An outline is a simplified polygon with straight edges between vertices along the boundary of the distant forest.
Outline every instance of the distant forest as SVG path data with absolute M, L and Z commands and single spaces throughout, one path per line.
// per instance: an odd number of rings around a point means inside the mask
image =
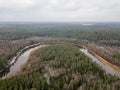
M 51 38 L 64 38 L 63 41 L 66 37 L 68 39 L 72 38 L 77 40 L 75 41 L 79 43 L 82 41 L 96 42 L 104 45 L 111 46 L 115 46 L 119 47 L 120 45 L 120 23 L 91 23 L 94 25 L 82 25 L 82 23 L 16 23 L 0 23 L 0 60 L 0 70 L 6 67 L 6 63 L 7 64 L 9 59 L 10 59 L 21 49 L 27 45 L 29 45 L 43 40 L 39 40 L 31 39 L 33 37 L 44 37 L 48 39 Z M 119 52 L 115 52 L 115 54 L 111 55 L 113 57 L 118 59 L 116 63 L 115 64 L 119 62 L 120 57 L 120 53 Z M 110 57 L 109 61 L 110 60 L 113 62 L 112 58 Z M 28 39 L 29 37 L 30 39 Z M 45 38 L 44 40 L 45 41 Z
M 78 23 L 64 23 L 58 24 L 60 23 L 54 24 L 55 23 L 51 24 L 7 24 L 3 25 L 5 24 L 0 24 L 0 37 L 6 37 L 4 38 L 9 39 L 10 36 L 13 39 L 18 39 L 25 38 L 33 36 L 50 37 L 60 37 L 75 38 L 79 39 L 92 41 L 107 40 L 120 40 L 120 23 L 104 23 L 102 24 L 98 23 L 91 25 L 82 25 Z

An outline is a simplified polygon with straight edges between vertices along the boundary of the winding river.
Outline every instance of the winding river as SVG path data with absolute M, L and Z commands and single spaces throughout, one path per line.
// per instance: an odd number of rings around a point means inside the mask
M 30 55 L 30 54 L 32 51 L 37 49 L 45 45 L 38 45 L 40 46 L 36 46 L 32 48 L 31 48 L 24 52 L 17 58 L 16 62 L 15 61 L 14 57 L 13 60 L 9 63 L 11 63 L 15 62 L 14 64 L 12 64 L 10 68 L 8 73 L 4 76 L 1 78 L 3 79 L 11 77 L 16 75 L 20 72 L 21 68 L 27 61 Z M 35 43 L 34 45 L 36 45 Z M 27 47 L 28 47 L 28 46 L 27 45 Z
M 80 49 L 81 51 L 93 60 L 93 62 L 96 62 L 106 73 L 120 77 L 120 73 L 116 72 L 114 69 L 109 66 L 104 64 L 94 56 L 90 53 L 89 53 L 87 49 Z
M 28 50 L 22 54 L 21 54 L 17 60 L 10 68 L 10 70 L 8 74 L 2 77 L 4 79 L 5 78 L 14 76 L 18 73 L 19 73 L 21 68 L 23 64 L 25 64 L 29 57 L 31 51 L 35 49 L 33 48 L 29 50 Z
M 37 46 L 30 49 L 21 54 L 13 65 L 12 64 L 9 71 L 10 72 L 6 74 L 6 75 L 1 78 L 3 79 L 8 78 L 14 76 L 18 73 L 20 72 L 21 68 L 27 61 L 29 57 L 31 52 L 36 49 L 40 47 L 42 45 L 38 46 Z M 105 73 L 107 73 L 118 76 L 119 77 L 120 77 L 120 73 L 118 73 L 110 67 L 105 65 L 101 62 L 99 61 L 101 60 L 99 60 L 90 53 L 89 53 L 87 49 L 80 49 L 80 51 L 81 51 L 93 60 L 93 62 L 95 62 L 101 67 L 103 67 L 101 68 L 107 72 Z

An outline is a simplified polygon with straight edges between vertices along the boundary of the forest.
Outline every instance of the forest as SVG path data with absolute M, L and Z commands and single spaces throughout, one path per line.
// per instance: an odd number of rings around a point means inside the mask
M 79 89 L 92 90 L 120 90 L 120 80 L 118 77 L 106 74 L 96 63 L 92 62 L 92 60 L 82 53 L 78 48 L 78 47 L 70 45 L 63 45 L 59 44 L 61 45 L 51 45 L 47 47 L 43 48 L 42 48 L 36 52 L 30 58 L 28 64 L 22 67 L 22 70 L 20 76 L 19 75 L 15 77 L 3 80 L 0 80 L 0 90 L 31 90 L 29 89 L 36 90 L 75 90 Z M 0 23 L 0 72 L 6 68 L 11 60 L 20 50 L 29 45 L 40 42 L 41 43 L 72 43 L 84 46 L 90 50 L 95 52 L 97 54 L 102 57 L 107 61 L 116 66 L 120 67 L 120 23 L 93 23 L 93 25 L 89 26 L 85 26 L 80 23 L 26 23 L 22 24 L 18 23 L 19 24 L 13 23 Z
M 41 38 L 36 38 L 31 40 L 31 38 L 37 37 L 41 37 L 45 38 L 42 42 L 47 40 L 50 38 L 56 38 L 58 39 L 54 42 L 57 42 L 57 40 L 61 42 L 61 41 L 65 41 L 65 39 L 69 39 L 70 43 L 71 41 L 73 42 L 71 39 L 75 39 L 74 42 L 80 44 L 82 43 L 86 46 L 88 46 L 83 43 L 85 43 L 89 44 L 88 45 L 93 42 L 97 44 L 96 46 L 100 46 L 99 45 L 104 47 L 106 46 L 115 50 L 109 51 L 110 52 L 105 54 L 102 52 L 108 52 L 108 51 L 105 50 L 105 51 L 100 50 L 101 52 L 95 52 L 99 54 L 107 60 L 112 63 L 118 65 L 120 65 L 120 55 L 119 51 L 120 43 L 120 27 L 119 23 L 93 23 L 93 25 L 89 26 L 85 26 L 80 23 L 32 23 L 26 23 L 22 24 L 18 23 L 19 24 L 11 23 L 1 23 L 0 26 L 0 69 L 4 68 L 6 66 L 7 62 L 7 60 L 11 59 L 19 50 L 23 48 L 27 45 L 41 41 Z M 93 51 L 98 51 L 97 49 Z M 92 47 L 91 49 L 93 50 Z M 3 58 L 2 56 L 3 54 Z M 113 60 L 114 58 L 114 62 Z M 109 55 L 106 55 L 107 54 Z M 107 56 L 104 56 L 105 55 Z
M 22 73 L 24 73 L 26 72 L 27 74 L 14 77 L 9 79 L 1 80 L 0 81 L 0 90 L 80 90 L 78 89 L 87 90 L 119 90 L 120 88 L 120 80 L 118 77 L 107 74 L 95 63 L 83 53 L 80 51 L 78 47 L 70 45 L 64 44 L 58 44 L 56 45 L 51 45 L 40 49 L 36 51 L 30 59 L 29 59 L 27 64 L 23 69 Z
M 118 24 L 114 24 L 113 22 L 113 24 L 109 23 L 108 24 L 104 23 L 103 24 L 97 23 L 95 25 L 89 26 L 84 26 L 79 23 L 70 24 L 66 23 L 59 23 L 55 24 L 57 23 L 49 24 L 50 23 L 41 24 L 37 23 L 39 24 L 7 24 L 3 25 L 5 24 L 0 24 L 1 28 L 0 26 L 0 32 L 1 38 L 8 39 L 16 39 L 27 38 L 33 36 L 50 37 L 61 37 L 72 38 L 76 38 L 84 40 L 96 41 L 103 40 L 120 40 L 119 34 L 120 36 L 120 31 L 119 22 Z

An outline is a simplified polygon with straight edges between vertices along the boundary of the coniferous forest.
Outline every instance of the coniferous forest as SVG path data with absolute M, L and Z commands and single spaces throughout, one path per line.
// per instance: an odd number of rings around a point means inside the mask
M 0 90 L 120 90 L 120 0 L 0 0 Z
M 57 45 L 50 45 L 40 49 L 33 53 L 25 67 L 23 68 L 23 72 L 26 72 L 27 74 L 8 79 L 2 80 L 0 80 L 0 90 L 81 90 L 79 89 L 86 90 L 119 90 L 120 88 L 120 80 L 118 77 L 109 75 L 104 72 L 101 68 L 83 53 L 80 51 L 78 47 L 70 45 L 66 45 L 59 44 Z M 34 66 L 34 70 L 33 68 Z
M 79 23 L 47 23 L 39 24 L 41 23 L 29 24 L 16 24 L 13 23 L 9 24 L 0 24 L 0 76 L 5 75 L 8 73 L 6 68 L 10 68 L 10 63 L 14 57 L 15 56 L 24 48 L 30 45 L 37 44 L 35 43 L 39 43 L 42 45 L 49 45 L 44 47 L 43 47 L 31 52 L 29 58 L 25 64 L 21 65 L 20 69 L 22 70 L 14 76 L 3 79 L 0 78 L 0 90 L 120 90 L 120 78 L 116 76 L 108 74 L 97 64 L 94 62 L 82 52 L 81 52 L 79 47 L 75 46 L 76 45 L 86 47 L 89 51 L 93 52 L 97 55 L 98 55 L 104 59 L 108 62 L 117 67 L 118 71 L 120 70 L 120 24 L 118 23 L 96 23 L 92 25 L 88 26 L 85 26 Z
M 96 46 L 101 46 L 106 48 L 105 52 L 95 52 L 98 53 L 107 60 L 111 63 L 112 63 L 119 66 L 120 64 L 120 56 L 119 52 L 120 42 L 120 27 L 119 23 L 95 23 L 94 25 L 90 26 L 84 26 L 79 23 L 47 23 L 39 24 L 41 23 L 30 24 L 24 23 L 26 24 L 19 24 L 12 23 L 6 24 L 2 23 L 4 24 L 0 24 L 0 71 L 5 68 L 8 63 L 8 60 L 11 60 L 16 54 L 19 51 L 26 46 L 34 43 L 41 42 L 52 42 L 50 41 L 60 42 L 64 41 L 65 42 L 72 42 L 82 44 L 80 43 L 86 44 L 87 42 L 88 46 L 91 42 L 97 44 Z M 114 50 L 112 50 L 106 51 L 110 48 Z M 99 51 L 95 49 L 94 51 Z M 92 47 L 94 47 L 93 45 Z M 107 45 L 107 49 L 106 47 Z M 103 50 L 99 50 L 101 51 Z M 67 39 L 69 40 L 66 40 Z M 105 53 L 107 54 L 104 54 Z

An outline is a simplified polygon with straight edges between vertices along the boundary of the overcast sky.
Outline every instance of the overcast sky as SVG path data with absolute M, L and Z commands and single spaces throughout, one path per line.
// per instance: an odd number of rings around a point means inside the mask
M 53 22 L 55 21 L 59 22 L 60 21 L 64 22 L 65 21 L 69 22 L 70 21 L 80 22 L 85 21 L 109 21 L 107 22 L 114 21 L 120 21 L 120 0 L 0 0 L 0 21 L 40 21 L 38 22 L 47 21 Z

